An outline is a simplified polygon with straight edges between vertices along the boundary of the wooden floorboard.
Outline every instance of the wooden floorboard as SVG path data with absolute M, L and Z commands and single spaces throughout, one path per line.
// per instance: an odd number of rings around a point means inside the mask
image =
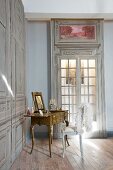
M 35 145 L 32 154 L 30 154 L 31 146 L 31 144 L 25 146 L 20 154 L 13 164 L 10 170 L 113 170 L 113 138 L 105 139 L 83 139 L 83 153 L 84 155 L 82 160 L 79 149 L 79 141 L 77 136 L 76 138 L 70 139 L 69 138 L 70 146 L 66 148 L 65 158 L 62 158 L 62 141 L 60 140 L 55 139 L 53 140 L 52 149 L 52 158 L 49 157 L 48 141 L 47 139 L 43 139 L 35 140 Z

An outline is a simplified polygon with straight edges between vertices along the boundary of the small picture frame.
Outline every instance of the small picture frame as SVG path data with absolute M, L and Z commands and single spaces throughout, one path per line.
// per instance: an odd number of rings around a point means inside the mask
M 42 114 L 42 113 L 46 112 L 45 107 L 43 100 L 42 93 L 40 92 L 32 92 L 32 96 L 34 108 L 34 112 L 37 112 Z M 41 113 L 41 111 L 42 111 L 42 112 Z

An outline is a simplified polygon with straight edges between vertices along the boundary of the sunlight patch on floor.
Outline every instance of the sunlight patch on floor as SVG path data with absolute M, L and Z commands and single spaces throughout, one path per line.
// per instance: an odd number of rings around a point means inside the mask
M 95 144 L 88 140 L 85 140 L 84 138 L 83 143 L 85 143 L 85 144 L 90 146 L 97 150 L 100 150 L 100 148 Z

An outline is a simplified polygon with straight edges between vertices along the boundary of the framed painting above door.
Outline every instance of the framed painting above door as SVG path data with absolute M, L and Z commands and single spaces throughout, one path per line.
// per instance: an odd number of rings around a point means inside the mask
M 55 23 L 55 42 L 56 44 L 61 43 L 98 43 L 98 21 L 91 20 L 87 21 L 82 20 L 77 21 L 73 20 L 56 20 Z

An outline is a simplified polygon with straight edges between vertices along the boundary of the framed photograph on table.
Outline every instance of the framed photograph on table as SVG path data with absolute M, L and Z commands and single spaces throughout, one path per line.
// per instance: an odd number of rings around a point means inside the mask
M 41 113 L 46 111 L 45 108 L 44 101 L 43 100 L 42 93 L 40 92 L 32 92 L 32 96 L 34 108 L 34 112 L 38 112 Z

